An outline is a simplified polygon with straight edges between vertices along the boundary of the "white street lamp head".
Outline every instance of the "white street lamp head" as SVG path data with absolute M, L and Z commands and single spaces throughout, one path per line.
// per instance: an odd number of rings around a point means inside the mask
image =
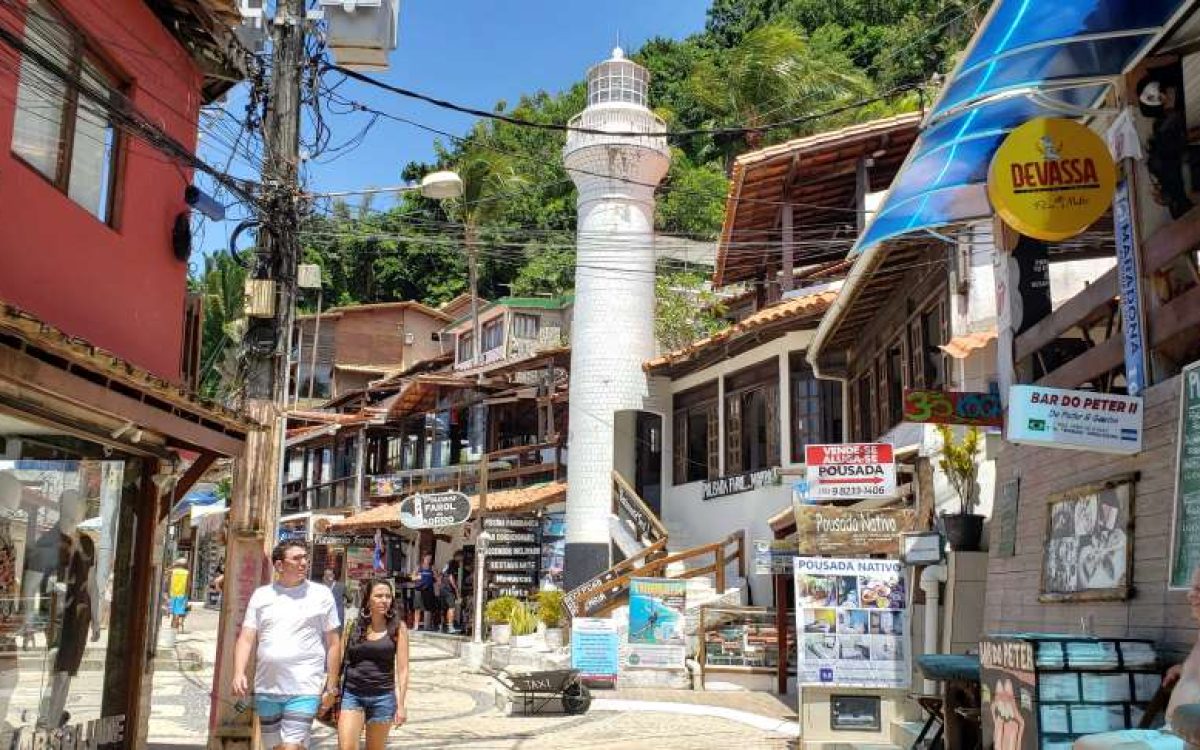
M 463 193 L 463 183 L 461 177 L 453 171 L 439 171 L 428 174 L 422 179 L 420 187 L 421 192 L 425 197 L 437 200 L 451 199 L 460 197 Z

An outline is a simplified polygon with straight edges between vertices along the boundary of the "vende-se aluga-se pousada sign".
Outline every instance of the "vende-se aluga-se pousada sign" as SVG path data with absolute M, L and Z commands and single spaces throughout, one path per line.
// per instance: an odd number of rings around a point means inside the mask
M 1016 385 L 1010 389 L 1007 425 L 1007 439 L 1013 443 L 1129 455 L 1139 453 L 1142 447 L 1143 427 L 1142 398 L 1084 391 L 1048 388 L 1031 385 Z
M 889 498 L 897 495 L 897 487 L 893 445 L 884 443 L 849 443 L 845 444 L 811 444 L 805 446 L 807 493 L 812 500 L 863 497 Z

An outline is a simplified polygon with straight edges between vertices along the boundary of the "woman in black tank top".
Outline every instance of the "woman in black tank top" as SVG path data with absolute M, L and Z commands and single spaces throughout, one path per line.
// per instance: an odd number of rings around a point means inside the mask
M 383 750 L 391 727 L 402 725 L 406 720 L 405 702 L 408 685 L 409 646 L 407 632 L 400 615 L 390 581 L 375 579 L 365 586 L 357 620 L 343 635 L 344 671 L 341 711 L 338 721 L 338 750 L 354 750 L 358 748 L 365 724 L 367 750 Z

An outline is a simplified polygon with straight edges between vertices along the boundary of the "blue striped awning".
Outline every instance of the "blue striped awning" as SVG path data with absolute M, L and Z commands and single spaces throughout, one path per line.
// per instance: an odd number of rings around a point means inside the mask
M 857 241 L 852 255 L 885 241 L 913 232 L 991 216 L 986 192 L 987 170 L 994 153 L 1009 132 L 1033 117 L 1077 117 L 1100 100 L 1113 79 L 1137 62 L 1190 0 L 998 0 L 927 117 L 922 132 L 873 219 Z

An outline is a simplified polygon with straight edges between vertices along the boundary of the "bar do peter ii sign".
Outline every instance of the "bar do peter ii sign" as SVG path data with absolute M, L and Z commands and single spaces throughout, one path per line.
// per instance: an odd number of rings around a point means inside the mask
M 1142 398 L 1123 395 L 1051 388 L 1029 385 L 1016 385 L 1010 389 L 1007 438 L 1014 443 L 1132 455 L 1141 451 L 1143 431 Z
M 859 443 L 855 444 L 823 444 L 805 445 L 806 473 L 809 497 L 815 499 L 830 499 L 864 497 L 895 497 L 897 490 L 893 445 L 883 443 Z

